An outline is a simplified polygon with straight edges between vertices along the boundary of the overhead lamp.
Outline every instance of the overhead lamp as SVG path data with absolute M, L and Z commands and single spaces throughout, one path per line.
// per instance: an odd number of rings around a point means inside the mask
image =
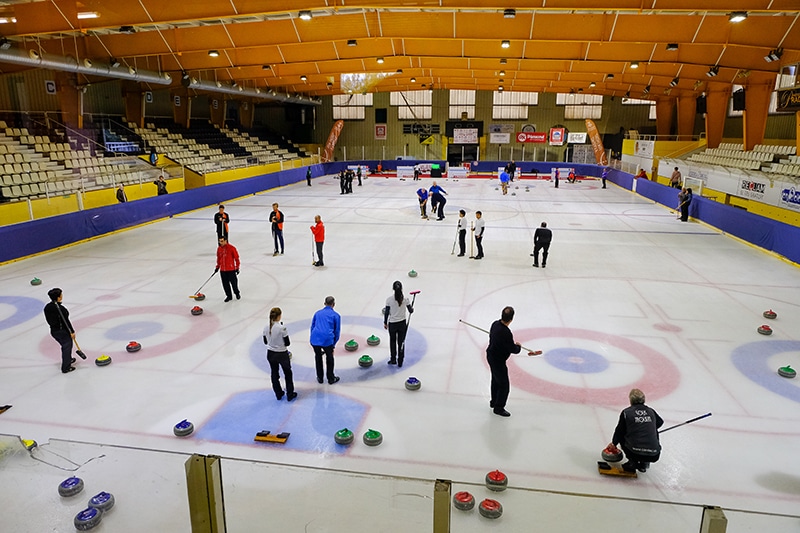
M 770 62 L 779 61 L 783 54 L 783 48 L 778 48 L 771 51 L 765 56 L 764 55 L 764 60 L 769 63 Z
M 347 40 L 347 46 L 348 46 L 352 47 L 357 46 L 357 40 L 355 39 L 351 39 Z
M 503 40 L 501 43 L 501 47 L 505 49 L 510 48 L 510 41 L 508 40 Z
M 109 60 L 109 64 L 113 67 L 116 68 L 120 66 L 120 62 L 116 58 L 112 56 Z
M 0 19 L 0 24 L 15 23 L 17 22 L 16 18 L 10 17 L 12 18 L 3 17 L 1 18 Z
M 271 70 L 271 66 L 269 65 L 262 65 L 262 70 Z
M 630 67 L 632 69 L 637 69 L 639 67 L 639 63 L 637 62 L 631 62 Z
M 514 9 L 505 9 L 503 13 L 504 18 L 511 19 L 515 18 L 516 14 L 516 10 Z
M 706 74 L 709 77 L 714 77 L 718 75 L 719 71 L 719 67 L 715 65 L 710 68 Z
M 499 86 L 498 88 L 498 92 L 502 92 L 504 91 L 504 87 L 503 86 Z
M 94 19 L 99 18 L 99 14 L 96 12 L 81 12 L 77 13 L 77 19 L 79 20 Z
M 303 75 L 300 76 L 301 81 L 307 81 L 307 76 Z
M 648 85 L 644 88 L 643 93 L 645 95 L 649 93 L 651 89 L 651 85 Z
M 626 98 L 630 98 L 631 94 L 629 89 L 625 94 L 624 97 Z
M 669 51 L 678 51 L 679 47 L 678 43 L 668 43 L 666 46 L 666 50 Z
M 500 70 L 499 74 L 500 76 L 504 76 L 505 74 L 505 70 Z
M 748 15 L 749 14 L 745 11 L 734 11 L 729 14 L 729 21 L 733 23 L 737 23 L 742 21 L 746 19 Z
M 136 29 L 132 26 L 126 25 L 127 26 L 122 26 L 117 30 L 121 33 L 130 34 L 136 33 Z
M 700 88 L 703 84 L 704 83 L 700 80 L 697 80 L 693 85 L 693 90 L 696 90 Z
M 137 71 L 135 67 L 131 66 L 129 66 L 128 69 L 129 74 L 132 75 L 136 75 L 137 73 Z
M 415 83 L 416 82 L 416 78 L 414 77 L 413 76 L 410 80 L 411 83 Z
M 497 81 L 499 81 L 499 83 L 503 83 L 505 81 L 503 80 L 505 79 L 501 78 Z
M 507 59 L 503 58 L 500 59 L 500 64 L 507 64 Z
M 329 90 L 330 89 L 333 87 L 333 83 L 331 82 L 327 82 L 326 86 Z
M 675 77 L 669 84 L 670 87 L 675 87 L 680 82 L 679 77 Z
M 609 73 L 608 75 L 607 73 L 606 79 L 611 80 L 609 79 L 614 79 L 615 75 L 613 73 Z
M 208 56 L 213 57 L 218 57 L 219 55 L 219 51 L 217 50 L 209 50 L 208 52 Z
M 84 66 L 87 68 L 92 68 L 92 63 L 91 59 L 87 58 L 86 57 L 83 61 Z
M 182 73 L 182 79 L 185 80 L 189 79 L 189 76 L 187 72 L 188 71 L 182 70 L 181 75 Z
M 312 16 L 311 11 L 307 10 L 301 10 L 298 15 L 301 20 L 311 20 Z
M 397 74 L 401 74 L 403 73 L 403 69 L 397 69 L 396 72 Z
M 384 58 L 382 57 L 378 57 L 376 60 L 378 64 L 383 64 L 384 62 Z
M 594 88 L 596 85 L 597 84 L 593 81 L 591 82 L 590 82 L 589 86 L 590 88 Z

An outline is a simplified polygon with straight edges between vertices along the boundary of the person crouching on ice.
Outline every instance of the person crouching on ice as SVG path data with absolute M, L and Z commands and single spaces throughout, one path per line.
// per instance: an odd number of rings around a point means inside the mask
M 663 421 L 653 408 L 645 405 L 645 395 L 640 389 L 632 389 L 629 394 L 630 406 L 622 411 L 612 439 L 612 444 L 621 446 L 627 460 L 622 466 L 625 471 L 632 472 L 636 470 L 640 472 L 645 472 L 651 463 L 659 461 L 661 448 L 657 429 L 663 425 Z

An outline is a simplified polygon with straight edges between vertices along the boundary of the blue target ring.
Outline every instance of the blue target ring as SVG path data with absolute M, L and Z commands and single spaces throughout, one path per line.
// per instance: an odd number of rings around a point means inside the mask
M 161 332 L 164 328 L 163 324 L 153 321 L 141 321 L 122 324 L 112 328 L 105 332 L 105 337 L 113 340 L 128 341 L 132 339 L 137 339 L 144 338 L 155 335 Z
M 0 321 L 0 330 L 7 329 L 27 321 L 43 312 L 44 304 L 35 298 L 7 296 L 0 296 L 0 305 L 9 305 L 16 308 L 16 312 L 4 320 Z
M 742 374 L 755 383 L 777 394 L 796 402 L 800 402 L 800 389 L 794 380 L 790 380 L 777 375 L 777 368 L 785 363 L 776 364 L 774 368 L 769 366 L 768 360 L 776 355 L 788 352 L 800 352 L 800 341 L 777 340 L 775 341 L 762 341 L 749 343 L 735 349 L 730 356 L 734 365 Z
M 571 348 L 556 348 L 547 352 L 544 357 L 545 361 L 549 364 L 563 371 L 586 374 L 603 372 L 609 367 L 609 363 L 607 359 L 601 355 L 591 351 L 587 350 Z
M 409 329 L 406 336 L 404 367 L 399 369 L 396 365 L 376 364 L 368 368 L 359 367 L 357 363 L 358 357 L 365 352 L 370 352 L 372 347 L 362 347 L 356 352 L 346 352 L 344 348 L 344 334 L 340 340 L 334 352 L 335 374 L 345 381 L 363 381 L 385 377 L 404 372 L 410 367 L 418 363 L 427 352 L 427 343 L 424 336 L 416 330 Z M 288 350 L 293 351 L 292 366 L 294 381 L 316 382 L 316 374 L 314 352 L 310 344 L 297 344 L 292 336 L 302 331 L 308 331 L 312 320 L 308 319 L 285 324 L 292 343 Z M 252 344 L 249 355 L 253 364 L 267 374 L 271 372 L 266 356 L 266 348 L 260 335 Z M 355 326 L 364 326 L 383 332 L 383 323 L 382 319 L 359 316 L 342 316 L 343 329 Z M 353 354 L 351 367 L 347 354 Z

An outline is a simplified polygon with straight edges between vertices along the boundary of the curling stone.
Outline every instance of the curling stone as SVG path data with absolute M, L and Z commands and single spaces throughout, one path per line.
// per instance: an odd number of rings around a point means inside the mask
M 353 339 L 351 339 L 345 343 L 345 347 L 346 351 L 354 351 L 358 349 L 358 342 Z
M 60 496 L 65 497 L 69 497 L 79 493 L 83 490 L 84 486 L 84 481 L 80 478 L 72 476 L 66 479 L 59 484 L 58 488 L 58 492 Z
M 363 368 L 367 368 L 372 366 L 373 362 L 373 359 L 368 355 L 363 355 L 359 358 L 358 363 L 358 365 Z
M 487 518 L 494 519 L 498 518 L 502 516 L 503 510 L 502 505 L 498 501 L 491 499 L 484 499 L 479 506 L 479 512 L 482 516 Z
M 513 192 L 512 191 L 511 196 L 516 196 L 516 194 L 517 193 Z
M 201 301 L 205 299 L 205 295 L 202 293 L 197 293 L 194 298 L 195 301 Z
M 515 189 L 519 189 L 519 186 L 515 186 Z
M 768 319 L 774 319 L 777 317 L 777 313 L 770 309 L 768 310 L 763 312 L 763 316 Z
M 405 382 L 405 387 L 407 390 L 414 391 L 419 390 L 421 386 L 421 382 L 415 377 L 409 377 Z
M 74 521 L 75 530 L 84 531 L 92 529 L 100 523 L 103 513 L 100 509 L 90 507 L 76 514 Z
M 371 336 L 367 338 L 367 344 L 370 346 L 376 346 L 380 344 L 380 337 L 379 337 L 375 335 L 371 335 Z
M 495 187 L 494 191 L 495 190 L 499 190 L 499 187 Z
M 783 377 L 790 378 L 795 378 L 796 376 L 796 371 L 788 365 L 784 367 L 780 367 L 778 370 L 778 374 Z
M 354 440 L 354 434 L 350 429 L 344 428 L 335 433 L 334 439 L 337 444 L 343 445 L 347 445 L 351 444 Z
M 115 502 L 114 495 L 104 491 L 97 494 L 90 499 L 88 503 L 89 507 L 101 510 L 101 511 L 106 512 L 114 506 Z
M 472 494 L 466 491 L 460 491 L 455 494 L 452 499 L 454 507 L 459 510 L 467 511 L 473 509 L 475 504 L 475 500 Z
M 96 357 L 95 364 L 98 366 L 105 366 L 109 365 L 112 361 L 111 357 L 107 355 L 102 355 L 97 358 Z
M 762 334 L 763 335 L 770 335 L 772 334 L 772 330 L 770 326 L 766 325 L 763 325 L 758 327 L 758 333 Z
M 409 277 L 417 277 L 418 273 L 414 270 L 413 269 L 409 271 L 408 274 Z
M 141 350 L 141 344 L 135 341 L 132 341 L 127 344 L 126 349 L 129 353 L 137 352 Z
M 623 458 L 623 454 L 614 444 L 609 444 L 601 453 L 602 459 L 607 462 L 620 462 Z
M 485 476 L 485 484 L 488 489 L 494 491 L 498 492 L 503 491 L 507 488 L 508 482 L 507 476 L 502 472 L 498 470 L 490 472 Z
M 36 286 L 40 285 L 42 284 L 42 280 L 36 277 L 34 277 L 30 282 L 31 285 Z
M 382 434 L 378 431 L 372 429 L 368 429 L 368 431 L 364 433 L 363 438 L 363 442 L 368 446 L 377 446 L 381 444 L 383 440 Z
M 197 316 L 197 315 L 201 315 L 203 313 L 203 309 L 202 308 L 198 306 L 194 306 L 191 310 L 191 314 Z
M 174 426 L 173 431 L 176 436 L 182 437 L 190 435 L 194 431 L 194 427 L 192 423 L 187 420 L 183 420 Z

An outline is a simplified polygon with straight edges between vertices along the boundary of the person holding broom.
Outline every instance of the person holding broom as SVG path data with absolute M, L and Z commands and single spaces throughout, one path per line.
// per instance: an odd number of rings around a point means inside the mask
M 50 334 L 57 341 L 61 347 L 61 371 L 66 374 L 75 370 L 73 365 L 77 360 L 71 356 L 75 334 L 74 328 L 69 320 L 69 311 L 62 305 L 63 295 L 63 291 L 59 288 L 52 288 L 47 294 L 51 301 L 45 305 L 44 310 L 45 319 L 50 327 Z
M 492 324 L 489 333 L 489 344 L 486 350 L 487 359 L 491 372 L 491 396 L 490 405 L 494 414 L 504 417 L 512 416 L 505 408 L 510 389 L 510 384 L 507 365 L 507 361 L 512 354 L 519 354 L 521 350 L 521 344 L 514 341 L 513 334 L 508 327 L 513 320 L 515 311 L 510 305 L 502 309 L 501 318 Z
M 645 395 L 641 390 L 633 388 L 629 393 L 630 406 L 622 411 L 613 435 L 611 444 L 621 446 L 627 460 L 622 466 L 623 470 L 630 472 L 638 471 L 644 473 L 652 462 L 658 461 L 660 457 L 661 447 L 657 430 L 663 425 L 663 421 L 656 411 L 645 404 Z

